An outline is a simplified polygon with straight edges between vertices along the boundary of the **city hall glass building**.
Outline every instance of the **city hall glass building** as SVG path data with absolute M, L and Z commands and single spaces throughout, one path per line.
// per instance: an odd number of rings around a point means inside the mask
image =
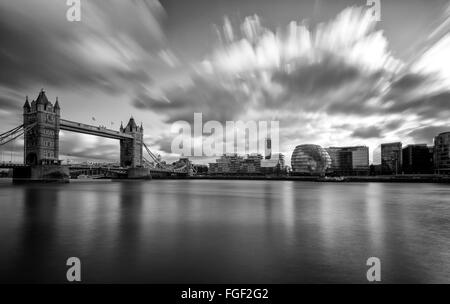
M 305 145 L 300 145 L 295 148 L 292 154 L 291 160 L 292 174 L 299 175 L 324 175 L 331 166 L 331 159 L 329 154 L 325 149 L 318 145 L 312 145 L 309 144 Z

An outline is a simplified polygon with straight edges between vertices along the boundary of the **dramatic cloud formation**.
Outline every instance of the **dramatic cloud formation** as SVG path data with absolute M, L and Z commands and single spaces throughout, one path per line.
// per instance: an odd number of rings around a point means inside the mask
M 229 84 L 218 82 L 214 79 L 209 79 L 198 76 L 193 79 L 193 83 L 188 87 L 173 87 L 166 93 L 164 98 L 160 99 L 144 95 L 137 97 L 134 101 L 134 105 L 138 108 L 147 108 L 153 111 L 160 113 L 167 118 L 169 122 L 180 120 L 192 122 L 194 111 L 202 112 L 206 119 L 224 121 L 237 115 L 241 111 L 243 105 L 241 101 L 246 98 L 245 94 L 231 88 Z
M 164 43 L 164 36 L 158 20 L 163 17 L 163 10 L 157 1 L 123 1 L 115 0 L 83 1 L 82 6 L 82 22 L 67 22 L 66 17 L 67 6 L 65 1 L 44 0 L 38 1 L 17 0 L 0 2 L 0 35 L 3 41 L 0 48 L 0 65 L 2 69 L 0 76 L 0 87 L 6 87 L 21 92 L 37 83 L 48 86 L 67 87 L 74 89 L 80 86 L 107 90 L 113 93 L 124 88 L 134 87 L 141 83 L 149 83 L 151 76 L 147 69 L 152 59 L 152 51 L 156 54 Z
M 437 134 L 439 134 L 443 132 L 448 132 L 449 128 L 448 124 L 444 125 L 438 126 L 428 126 L 417 128 L 410 132 L 408 135 L 414 138 L 420 142 L 429 142 L 430 138 L 434 138 Z
M 38 1 L 0 1 L 0 34 L 4 42 L 0 46 L 0 91 L 0 117 L 4 126 L 17 124 L 25 92 L 34 92 L 42 86 L 59 88 L 65 116 L 70 108 L 84 113 L 80 117 L 88 123 L 91 116 L 102 115 L 110 121 L 125 120 L 127 115 L 138 113 L 144 122 L 146 142 L 164 157 L 177 158 L 170 152 L 170 144 L 175 135 L 169 132 L 172 123 L 181 120 L 192 122 L 194 112 L 202 112 L 204 120 L 280 120 L 280 149 L 288 158 L 296 144 L 314 143 L 326 146 L 353 145 L 368 145 L 372 150 L 382 142 L 401 140 L 406 144 L 416 142 L 431 143 L 435 131 L 444 130 L 450 123 L 449 91 L 450 9 L 436 18 L 428 36 L 417 42 L 410 58 L 398 57 L 386 35 L 388 21 L 376 22 L 364 7 L 347 7 L 331 19 L 327 10 L 319 21 L 293 21 L 292 14 L 281 22 L 267 22 L 265 14 L 255 10 L 239 21 L 218 11 L 201 16 L 179 3 L 162 1 L 172 14 L 179 7 L 187 9 L 170 18 L 157 0 L 109 0 L 83 1 L 82 22 L 67 22 L 65 1 L 46 0 Z M 93 143 L 85 137 L 65 135 L 63 153 L 75 156 L 117 158 L 117 144 L 99 140 Z M 222 22 L 209 28 L 217 35 L 215 45 L 200 34 L 202 41 L 195 34 L 205 24 L 197 21 Z M 191 32 L 176 28 L 178 19 L 184 19 Z M 395 23 L 400 34 L 410 29 L 399 26 Z M 68 94 L 76 104 L 64 103 Z M 85 101 L 77 97 L 83 91 Z M 265 6 L 259 1 L 255 1 L 257 7 Z M 273 28 L 272 24 L 281 24 L 280 28 Z
M 153 97 L 146 98 L 141 96 L 135 101 L 135 105 L 141 108 L 147 106 L 152 109 L 173 109 L 170 120 L 175 120 L 183 116 L 176 109 L 182 112 L 187 108 L 198 110 L 217 107 L 215 118 L 234 119 L 251 105 L 255 107 L 268 108 L 291 107 L 297 110 L 301 109 L 318 110 L 324 107 L 333 107 L 333 111 L 339 111 L 338 103 L 342 104 L 342 111 L 348 111 L 349 104 L 357 95 L 361 105 L 379 90 L 379 83 L 388 78 L 400 66 L 399 62 L 390 55 L 386 48 L 387 43 L 380 31 L 375 30 L 375 24 L 368 13 L 360 8 L 351 8 L 344 11 L 333 21 L 328 24 L 319 24 L 314 31 L 305 26 L 292 22 L 285 32 L 273 32 L 262 26 L 258 15 L 245 18 L 239 33 L 235 33 L 227 18 L 225 19 L 224 30 L 222 41 L 226 41 L 208 58 L 200 65 L 189 86 L 181 88 L 168 88 L 167 93 L 158 100 Z M 357 100 L 351 105 L 358 108 Z
M 282 151 L 290 151 L 295 144 L 313 142 L 325 145 L 368 144 L 373 148 L 382 140 L 424 140 L 409 129 L 414 125 L 419 126 L 421 121 L 428 119 L 431 124 L 449 120 L 449 90 L 440 85 L 446 76 L 430 69 L 419 68 L 433 54 L 444 49 L 442 39 L 438 39 L 411 63 L 404 63 L 393 56 L 389 50 L 388 42 L 367 10 L 357 7 L 344 9 L 334 20 L 311 27 L 303 23 L 291 22 L 285 30 L 272 31 L 262 25 L 260 18 L 256 15 L 245 18 L 237 31 L 226 17 L 219 36 L 219 45 L 202 63 L 195 66 L 190 81 L 186 85 L 169 87 L 155 95 L 141 95 L 134 100 L 134 105 L 140 109 L 147 108 L 162 114 L 168 123 L 178 120 L 192 121 L 193 112 L 203 112 L 206 118 L 222 121 L 228 120 L 271 119 L 280 119 L 283 142 Z M 343 127 L 342 121 L 347 121 L 348 128 Z M 429 137 L 425 142 L 430 143 L 433 137 Z

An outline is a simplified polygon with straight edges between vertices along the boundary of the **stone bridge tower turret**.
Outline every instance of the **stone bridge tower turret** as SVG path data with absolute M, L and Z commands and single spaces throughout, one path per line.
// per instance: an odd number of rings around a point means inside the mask
M 30 103 L 27 96 L 23 109 L 23 119 L 24 129 L 32 125 L 34 125 L 24 136 L 24 164 L 29 165 L 52 164 L 59 164 L 59 141 L 60 119 L 60 109 L 57 97 L 54 106 L 47 98 L 43 88 L 36 99 Z
M 143 164 L 143 130 L 142 123 L 140 127 L 137 126 L 133 117 L 131 117 L 128 123 L 124 129 L 122 123 L 120 127 L 120 132 L 133 136 L 133 139 L 120 139 L 120 165 L 123 167 L 141 167 Z

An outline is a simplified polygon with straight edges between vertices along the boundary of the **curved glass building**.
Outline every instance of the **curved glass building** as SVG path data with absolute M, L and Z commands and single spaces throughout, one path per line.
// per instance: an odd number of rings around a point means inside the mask
M 300 145 L 295 148 L 292 154 L 291 161 L 292 173 L 302 175 L 324 175 L 327 170 L 331 167 L 331 158 L 327 151 L 319 145 L 314 145 L 309 144 L 305 145 Z

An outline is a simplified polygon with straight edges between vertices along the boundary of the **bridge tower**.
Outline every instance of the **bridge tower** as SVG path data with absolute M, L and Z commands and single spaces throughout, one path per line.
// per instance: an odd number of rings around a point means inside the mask
M 36 122 L 35 126 L 24 135 L 24 164 L 29 165 L 59 164 L 59 141 L 60 119 L 60 109 L 57 97 L 54 106 L 47 98 L 43 88 L 35 101 L 34 99 L 30 104 L 27 96 L 23 109 L 23 119 L 24 129 Z
M 120 127 L 120 132 L 128 134 L 133 136 L 133 139 L 120 139 L 120 165 L 123 167 L 141 167 L 143 164 L 143 130 L 142 123 L 140 127 L 137 126 L 133 117 L 131 117 L 128 123 L 124 129 L 122 123 Z

